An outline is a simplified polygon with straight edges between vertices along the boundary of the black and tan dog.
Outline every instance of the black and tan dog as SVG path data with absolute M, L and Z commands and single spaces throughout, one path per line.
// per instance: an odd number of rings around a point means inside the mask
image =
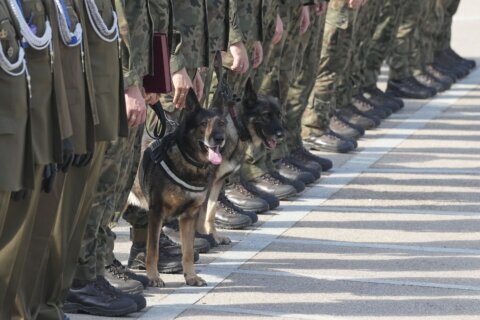
M 151 143 L 144 153 L 137 180 L 132 191 L 140 206 L 148 209 L 148 231 L 146 265 L 147 274 L 151 286 L 163 286 L 164 282 L 160 278 L 157 265 L 159 253 L 159 237 L 164 220 L 179 218 L 183 258 L 182 263 L 186 284 L 194 286 L 203 286 L 207 283 L 195 273 L 194 264 L 194 238 L 197 217 L 205 202 L 217 168 L 222 162 L 222 150 L 226 142 L 226 120 L 221 109 L 206 110 L 201 107 L 194 92 L 190 90 L 187 100 L 184 118 L 176 130 L 162 139 Z
M 225 147 L 222 151 L 223 159 L 222 163 L 216 168 L 215 175 L 210 188 L 208 198 L 205 209 L 201 213 L 197 225 L 197 231 L 204 234 L 212 234 L 217 244 L 226 244 L 230 243 L 230 239 L 218 234 L 215 227 L 215 216 L 217 205 L 217 200 L 227 178 L 232 174 L 239 170 L 244 160 L 246 148 L 248 144 L 252 144 L 258 147 L 263 144 L 266 148 L 271 149 L 275 148 L 277 139 L 283 139 L 283 130 L 280 119 L 280 111 L 277 99 L 271 96 L 259 95 L 254 91 L 252 83 L 248 79 L 245 89 L 243 99 L 236 101 L 236 105 L 232 104 L 232 101 L 226 103 L 217 97 L 215 104 L 223 105 L 227 104 L 228 111 L 226 116 L 227 122 L 227 126 L 226 135 L 227 143 Z

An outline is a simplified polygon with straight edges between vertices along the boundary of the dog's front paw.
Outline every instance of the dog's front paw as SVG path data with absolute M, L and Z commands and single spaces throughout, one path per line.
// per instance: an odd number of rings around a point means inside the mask
M 205 280 L 200 277 L 196 275 L 185 275 L 185 280 L 187 285 L 192 286 L 198 286 L 196 287 L 206 286 L 207 284 Z
M 157 275 L 156 277 L 149 277 L 149 286 L 154 287 L 165 287 L 165 284 L 161 278 Z
M 225 236 L 216 235 L 215 237 L 215 241 L 220 245 L 227 245 L 231 243 L 231 242 L 230 238 L 229 238 Z

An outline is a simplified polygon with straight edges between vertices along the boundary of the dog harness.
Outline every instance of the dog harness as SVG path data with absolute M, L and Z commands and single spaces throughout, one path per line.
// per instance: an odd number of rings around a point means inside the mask
M 156 140 L 150 144 L 145 153 L 145 154 L 149 153 L 150 157 L 150 160 L 159 165 L 164 172 L 173 182 L 189 191 L 194 192 L 204 192 L 207 188 L 207 183 L 200 185 L 193 185 L 185 181 L 179 177 L 177 173 L 171 168 L 171 161 L 166 157 L 167 151 L 174 141 L 174 135 L 175 134 L 171 133 L 166 135 L 163 139 Z M 181 152 L 182 156 L 185 157 L 185 153 Z M 209 166 L 207 165 L 204 169 L 205 169 Z M 188 159 L 184 159 L 189 162 Z M 143 176 L 142 180 L 145 178 Z M 145 163 L 142 164 L 145 166 Z

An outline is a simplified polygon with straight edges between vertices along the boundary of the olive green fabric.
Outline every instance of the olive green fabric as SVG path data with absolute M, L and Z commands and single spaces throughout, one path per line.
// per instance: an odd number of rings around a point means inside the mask
M 47 299 L 44 286 L 45 280 L 49 280 L 46 275 L 46 268 L 48 264 L 48 258 L 51 247 L 50 240 L 58 214 L 64 214 L 59 209 L 66 174 L 58 173 L 53 190 L 50 194 L 41 193 L 35 215 L 35 224 L 32 231 L 31 241 L 27 244 L 29 259 L 38 263 L 27 262 L 24 268 L 21 281 L 21 285 L 17 293 L 16 307 L 20 317 L 25 319 L 34 318 L 39 308 Z M 69 111 L 72 122 L 73 134 L 72 139 L 76 154 L 84 154 L 88 151 L 92 153 L 94 146 L 94 125 L 90 100 L 91 96 L 86 89 L 86 79 L 83 70 L 81 51 L 81 46 L 72 47 L 65 45 L 60 38 L 57 12 L 54 7 L 49 7 L 50 17 L 53 33 L 53 39 L 58 45 L 57 57 L 62 63 L 62 69 Z M 65 2 L 71 21 L 72 32 L 79 19 L 72 0 L 66 0 Z M 76 182 L 82 185 L 82 180 Z M 75 167 L 69 170 L 76 170 Z
M 302 130 L 302 117 L 315 83 L 319 63 L 323 32 L 325 24 L 325 15 L 318 16 L 313 12 L 311 14 L 311 26 L 307 32 L 301 37 L 297 61 L 297 75 L 291 85 L 286 101 L 286 108 L 287 112 L 286 117 L 286 126 L 285 128 L 288 133 L 286 139 L 286 143 L 289 150 L 292 151 L 302 146 L 303 141 L 301 136 Z
M 302 136 L 305 137 L 322 135 L 328 127 L 328 122 L 335 110 L 337 97 L 341 97 L 345 89 L 345 82 L 342 78 L 344 70 L 348 62 L 353 29 L 353 24 L 356 14 L 354 11 L 348 8 L 348 1 L 342 0 L 333 0 L 329 2 L 325 22 L 319 66 L 315 83 L 314 88 L 309 98 L 309 102 L 302 119 Z
M 349 88 L 346 96 L 339 106 L 343 106 L 351 102 L 352 96 L 359 94 L 366 84 L 366 71 L 367 59 L 370 54 L 370 50 L 372 46 L 372 40 L 377 24 L 377 20 L 376 19 L 383 4 L 383 1 L 379 0 L 369 0 L 364 6 L 360 8 L 359 12 L 354 24 L 353 37 L 350 59 L 345 76 L 349 82 Z
M 418 47 L 415 42 L 414 35 L 422 17 L 424 1 L 408 0 L 405 4 L 403 15 L 400 21 L 398 29 L 396 33 L 391 54 L 388 62 L 390 69 L 389 78 L 393 80 L 398 80 L 407 78 L 413 76 L 413 65 L 414 57 L 418 52 Z
M 407 2 L 403 0 L 385 0 L 381 6 L 376 18 L 375 25 L 376 25 L 370 44 L 369 53 L 366 60 L 366 67 L 364 71 L 365 86 L 370 87 L 376 85 L 382 64 L 391 52 L 400 21 L 403 15 L 404 8 L 406 7 Z
M 26 77 L 25 73 L 18 76 L 12 76 L 8 74 L 0 67 L 0 94 L 2 98 L 2 103 L 0 109 L 0 147 L 10 152 L 0 152 L 0 166 L 9 170 L 3 170 L 0 180 L 0 190 L 3 192 L 19 190 L 23 188 L 33 188 L 33 161 L 31 151 L 31 138 L 28 131 L 27 122 L 29 111 L 27 99 L 28 95 Z M 5 36 L 4 38 L 0 39 L 5 56 L 11 62 L 17 61 L 18 57 L 20 45 L 18 36 L 11 18 L 6 3 L 0 0 L 0 29 Z
M 457 11 L 461 0 L 439 0 L 439 2 L 444 2 L 439 4 L 440 8 L 443 8 L 443 20 L 442 25 L 437 36 L 436 42 L 436 51 L 442 51 L 450 48 L 451 43 L 452 31 L 452 27 L 453 17 Z
M 172 41 L 173 53 L 171 59 L 171 72 L 174 73 L 184 68 L 189 69 L 194 69 L 200 67 L 205 67 L 209 65 L 209 48 L 207 35 L 208 35 L 207 7 L 206 0 L 190 1 L 182 0 L 172 1 L 174 18 L 174 33 Z
M 0 306 L 0 319 L 11 319 L 15 312 L 15 300 L 20 284 L 22 272 L 25 265 L 29 260 L 28 253 L 28 244 L 30 241 L 35 221 L 35 215 L 38 201 L 40 194 L 40 186 L 43 170 L 43 166 L 36 166 L 34 177 L 35 185 L 33 190 L 29 192 L 25 200 L 16 202 L 10 201 L 8 209 L 4 218 L 3 229 L 0 235 Z

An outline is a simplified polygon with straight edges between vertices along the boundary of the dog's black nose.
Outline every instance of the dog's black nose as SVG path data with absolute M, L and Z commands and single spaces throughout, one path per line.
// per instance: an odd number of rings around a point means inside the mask
M 222 134 L 214 134 L 213 139 L 216 144 L 219 144 L 223 143 L 224 139 L 224 135 Z
M 276 134 L 276 138 L 278 139 L 282 139 L 284 138 L 284 134 L 283 131 L 277 131 Z

